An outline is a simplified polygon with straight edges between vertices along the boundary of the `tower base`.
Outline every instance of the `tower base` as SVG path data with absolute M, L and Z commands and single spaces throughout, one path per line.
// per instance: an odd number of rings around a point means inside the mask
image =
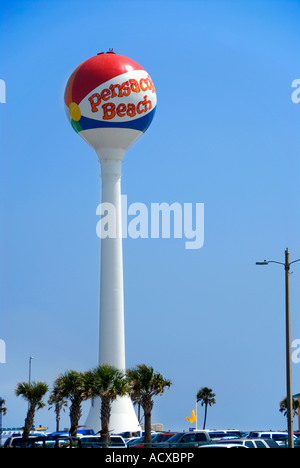
M 111 434 L 119 434 L 125 432 L 135 432 L 141 433 L 141 428 L 134 410 L 132 402 L 130 398 L 125 396 L 126 397 L 121 397 L 112 402 L 111 411 L 111 415 L 109 425 L 109 430 Z M 101 403 L 101 398 L 95 398 L 93 401 L 84 426 L 88 429 L 93 429 L 96 435 L 101 431 L 101 421 L 100 417 Z

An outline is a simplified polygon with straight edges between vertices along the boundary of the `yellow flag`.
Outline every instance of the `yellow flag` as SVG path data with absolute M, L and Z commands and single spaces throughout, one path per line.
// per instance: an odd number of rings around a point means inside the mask
M 186 417 L 185 419 L 191 423 L 195 422 L 197 418 L 196 418 L 195 414 L 195 410 L 193 408 L 192 412 L 192 416 L 190 417 Z

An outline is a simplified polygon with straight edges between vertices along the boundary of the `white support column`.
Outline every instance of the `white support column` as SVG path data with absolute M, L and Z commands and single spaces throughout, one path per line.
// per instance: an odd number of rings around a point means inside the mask
M 101 239 L 101 268 L 100 291 L 100 322 L 99 363 L 112 365 L 125 372 L 125 340 L 124 317 L 123 276 L 122 231 L 121 210 L 121 170 L 122 160 L 114 159 L 101 159 L 101 166 L 102 190 L 102 203 L 109 203 L 113 205 L 115 218 L 115 238 L 107 237 Z
M 101 239 L 101 267 L 100 290 L 100 321 L 99 344 L 99 364 L 109 364 L 125 372 L 125 338 L 124 315 L 123 268 L 122 237 L 121 198 L 121 170 L 122 162 L 125 151 L 111 149 L 103 150 L 98 154 L 101 165 L 102 191 L 102 204 L 107 203 L 113 205 L 115 216 L 115 237 L 108 236 Z M 127 396 L 116 399 L 112 404 L 110 423 L 110 430 L 113 434 L 128 431 L 137 432 L 141 429 L 130 398 Z M 102 401 L 98 398 L 93 401 L 86 423 L 86 428 L 93 428 L 96 433 L 101 430 L 100 410 Z

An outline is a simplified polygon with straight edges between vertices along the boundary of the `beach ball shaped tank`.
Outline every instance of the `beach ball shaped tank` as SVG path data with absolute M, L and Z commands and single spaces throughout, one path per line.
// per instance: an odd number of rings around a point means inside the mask
M 109 148 L 118 149 L 125 151 L 147 130 L 154 116 L 157 101 L 155 87 L 149 75 L 144 68 L 130 58 L 110 52 L 97 54 L 79 65 L 69 78 L 65 91 L 64 99 L 67 116 L 74 130 L 101 155 L 101 150 Z

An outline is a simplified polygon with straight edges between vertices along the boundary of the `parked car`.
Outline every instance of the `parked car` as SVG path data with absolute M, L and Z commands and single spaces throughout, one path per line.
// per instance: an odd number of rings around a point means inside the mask
M 166 443 L 172 436 L 176 434 L 176 432 L 166 432 L 164 433 L 156 434 L 152 439 L 152 448 L 158 448 L 162 446 L 162 444 Z
M 225 443 L 222 444 L 216 443 L 200 445 L 199 448 L 248 448 L 247 446 L 239 444 L 229 443 L 227 441 L 226 445 Z
M 5 447 L 8 448 L 80 448 L 80 439 L 62 436 L 37 436 L 35 437 L 24 438 L 20 437 L 13 437 L 9 444 Z
M 142 437 L 140 436 L 135 436 L 137 437 L 124 438 L 125 442 L 127 445 L 128 447 L 131 443 L 132 444 L 136 441 Z
M 275 441 L 279 446 L 283 446 L 283 447 L 287 445 L 288 435 L 288 433 L 283 431 L 284 432 L 274 431 L 255 431 L 250 433 L 248 437 L 249 439 L 256 438 L 271 439 Z M 294 439 L 296 439 L 296 437 L 294 434 Z
M 130 441 L 127 443 L 127 447 L 130 448 L 145 448 L 145 437 L 144 435 L 140 437 Z M 153 442 L 158 434 L 157 433 L 151 435 L 152 442 Z
M 142 432 L 143 431 L 126 431 L 118 434 L 118 435 L 122 436 L 126 443 L 132 440 L 135 440 L 143 435 Z
M 15 439 L 17 441 L 22 440 L 22 436 L 21 434 L 19 435 L 13 436 L 6 439 L 5 443 L 3 445 L 4 448 L 12 448 L 16 442 L 15 443 Z M 38 436 L 36 435 L 32 435 L 34 436 L 28 436 L 30 437 L 26 440 L 36 439 Z M 40 437 L 45 437 L 43 436 L 42 436 Z
M 300 437 L 297 437 L 294 441 L 294 448 L 300 448 Z
M 208 430 L 209 435 L 212 440 L 230 439 L 238 438 L 242 437 L 242 433 L 240 431 L 236 430 Z
M 88 436 L 96 435 L 93 429 L 78 429 L 77 432 L 77 437 Z M 47 435 L 52 436 L 70 436 L 70 433 L 67 431 L 60 431 L 56 432 L 53 432 Z
M 264 439 L 260 438 L 256 439 L 241 438 L 239 439 L 234 439 L 233 438 L 232 443 L 241 445 L 245 446 L 249 448 L 280 448 L 278 444 L 272 439 Z M 227 443 L 231 443 L 231 442 L 221 440 L 217 442 L 220 444 Z
M 101 436 L 92 435 L 90 436 L 84 436 L 80 437 L 81 447 L 82 448 L 103 448 L 107 447 L 107 445 L 103 440 Z M 128 446 L 127 445 L 123 437 L 118 435 L 110 435 L 108 447 L 111 448 L 125 448 Z
M 184 432 L 179 432 L 172 436 L 163 446 L 166 447 L 176 447 L 180 448 L 191 447 L 196 447 L 206 442 L 211 442 L 211 439 L 209 435 L 208 431 L 198 431 L 194 431 Z

